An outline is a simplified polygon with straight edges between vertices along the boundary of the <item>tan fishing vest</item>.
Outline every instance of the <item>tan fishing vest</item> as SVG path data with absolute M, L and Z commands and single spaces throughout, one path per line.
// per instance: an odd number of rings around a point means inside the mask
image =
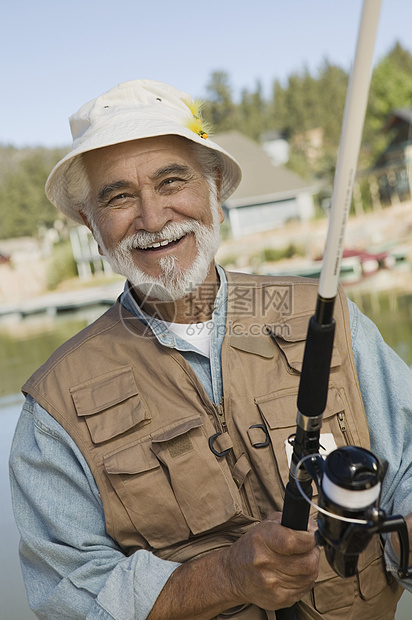
M 81 450 L 95 478 L 102 499 L 108 533 L 128 554 L 144 548 L 165 559 L 182 562 L 233 542 L 246 530 L 275 510 L 281 510 L 288 469 L 285 443 L 296 427 L 296 400 L 308 321 L 315 308 L 317 284 L 309 279 L 261 277 L 228 273 L 228 309 L 222 353 L 223 407 L 212 404 L 194 371 L 178 351 L 161 346 L 150 331 L 118 303 L 95 322 L 59 348 L 22 388 L 24 392 L 32 395 L 67 431 Z M 322 557 L 319 576 L 315 589 L 299 603 L 301 619 L 391 620 L 401 589 L 387 579 L 378 536 L 360 557 L 358 578 L 340 579 Z M 337 445 L 369 446 L 368 429 L 352 354 L 347 303 L 341 292 L 335 304 L 336 331 L 327 406 L 321 433 L 332 433 Z M 250 606 L 243 610 L 219 616 L 252 620 L 274 618 L 274 613 Z

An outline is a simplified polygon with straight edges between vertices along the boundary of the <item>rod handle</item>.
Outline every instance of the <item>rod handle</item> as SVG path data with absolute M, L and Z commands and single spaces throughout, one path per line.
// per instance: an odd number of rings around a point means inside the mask
M 325 409 L 327 400 L 330 369 L 333 349 L 333 345 L 335 329 L 335 323 L 333 319 L 331 323 L 324 325 L 317 322 L 314 315 L 309 322 L 308 330 L 298 394 L 297 406 L 300 413 L 309 417 L 322 415 Z

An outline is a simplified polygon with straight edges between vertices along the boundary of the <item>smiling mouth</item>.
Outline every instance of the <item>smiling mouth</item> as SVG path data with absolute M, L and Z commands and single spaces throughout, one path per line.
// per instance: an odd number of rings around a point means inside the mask
M 158 251 L 162 249 L 169 248 L 171 248 L 177 245 L 180 241 L 186 237 L 186 235 L 183 235 L 183 236 L 173 240 L 166 240 L 155 242 L 151 244 L 144 248 L 138 247 L 133 248 L 139 250 L 146 252 L 149 251 Z

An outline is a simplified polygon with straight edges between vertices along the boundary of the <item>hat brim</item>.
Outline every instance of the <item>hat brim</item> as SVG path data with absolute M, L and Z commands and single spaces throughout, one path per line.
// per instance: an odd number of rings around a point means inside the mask
M 45 188 L 46 195 L 52 204 L 68 217 L 79 223 L 84 223 L 68 192 L 66 174 L 76 158 L 87 152 L 113 145 L 138 139 L 157 137 L 167 135 L 175 135 L 183 137 L 204 147 L 209 148 L 219 153 L 221 161 L 221 199 L 222 203 L 233 193 L 240 183 L 242 174 L 238 162 L 220 146 L 209 138 L 203 138 L 184 126 L 168 123 L 161 119 L 143 128 L 140 122 L 136 122 L 136 116 L 131 114 L 128 120 L 123 114 L 122 120 L 114 126 L 112 122 L 111 126 L 102 126 L 99 131 L 95 131 L 84 140 L 80 140 L 77 146 L 60 161 L 55 166 L 48 177 Z

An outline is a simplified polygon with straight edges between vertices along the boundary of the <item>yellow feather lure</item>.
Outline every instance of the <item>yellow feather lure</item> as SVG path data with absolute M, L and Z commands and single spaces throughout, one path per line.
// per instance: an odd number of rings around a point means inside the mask
M 201 110 L 203 103 L 199 100 L 190 100 L 184 99 L 183 101 L 190 111 L 192 115 L 185 124 L 186 127 L 204 139 L 208 138 L 211 128 L 203 119 L 201 114 Z

